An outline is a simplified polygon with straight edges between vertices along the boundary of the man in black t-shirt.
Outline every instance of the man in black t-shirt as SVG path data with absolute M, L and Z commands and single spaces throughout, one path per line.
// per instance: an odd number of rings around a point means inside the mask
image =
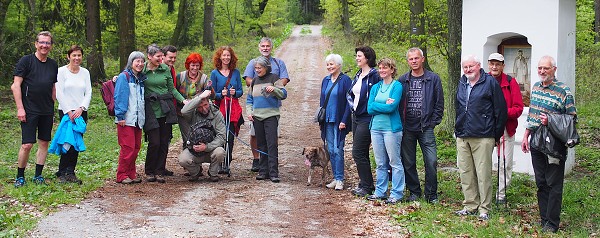
M 401 155 L 405 173 L 406 186 L 410 193 L 406 200 L 413 201 L 419 198 L 422 194 L 416 166 L 416 146 L 418 141 L 421 148 L 424 160 L 425 174 L 425 187 L 424 191 L 425 199 L 431 203 L 438 203 L 437 160 L 437 152 L 436 141 L 434 131 L 435 126 L 441 123 L 444 109 L 444 101 L 441 81 L 438 75 L 430 71 L 424 69 L 425 58 L 421 49 L 417 48 L 410 48 L 407 53 L 407 63 L 411 70 L 399 78 L 403 86 L 403 95 L 399 107 L 403 128 L 403 136 L 401 144 Z
M 58 65 L 54 60 L 48 57 L 53 45 L 53 39 L 51 33 L 47 31 L 42 31 L 37 36 L 35 44 L 36 52 L 22 57 L 15 66 L 14 77 L 14 81 L 11 87 L 16 104 L 18 120 L 21 122 L 22 136 L 22 143 L 18 155 L 18 167 L 17 176 L 14 185 L 16 187 L 21 187 L 25 185 L 24 171 L 28 161 L 30 152 L 36 140 L 36 131 L 37 135 L 38 148 L 35 174 L 32 181 L 37 184 L 45 184 L 42 172 L 48 152 L 49 141 L 51 140 L 51 133 L 53 120 L 55 93 L 55 87 L 54 85 L 57 80 Z

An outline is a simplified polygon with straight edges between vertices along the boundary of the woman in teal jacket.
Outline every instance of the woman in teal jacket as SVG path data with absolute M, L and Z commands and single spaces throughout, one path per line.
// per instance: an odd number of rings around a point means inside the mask
M 370 200 L 383 200 L 387 198 L 386 203 L 394 204 L 400 201 L 403 197 L 403 193 L 405 185 L 403 165 L 401 161 L 400 152 L 402 136 L 402 125 L 398 108 L 402 94 L 402 84 L 392 78 L 396 77 L 397 68 L 393 59 L 385 58 L 378 62 L 378 72 L 383 80 L 372 87 L 369 98 L 367 107 L 367 111 L 372 117 L 370 125 L 370 131 L 372 144 L 375 157 L 376 167 L 376 184 L 375 192 L 366 198 Z M 386 195 L 388 187 L 388 163 L 391 168 L 392 176 L 392 186 L 390 192 L 389 199 Z

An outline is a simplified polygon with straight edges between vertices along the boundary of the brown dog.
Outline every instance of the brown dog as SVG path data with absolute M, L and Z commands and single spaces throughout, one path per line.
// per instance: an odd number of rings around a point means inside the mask
M 322 177 L 320 186 L 323 186 L 325 179 L 326 174 L 330 171 L 326 168 L 328 168 L 330 159 L 328 151 L 321 147 L 317 147 L 309 146 L 304 148 L 302 154 L 305 155 L 305 163 L 309 168 L 309 172 L 307 186 L 311 185 L 313 171 L 315 167 L 321 167 L 323 171 L 322 172 Z

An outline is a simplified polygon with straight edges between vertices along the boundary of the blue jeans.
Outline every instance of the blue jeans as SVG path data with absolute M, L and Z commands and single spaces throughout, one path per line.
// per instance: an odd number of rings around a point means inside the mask
M 388 186 L 388 162 L 391 167 L 392 173 L 392 186 L 390 192 L 390 198 L 402 199 L 405 186 L 404 168 L 403 167 L 400 154 L 401 148 L 402 132 L 381 131 L 375 130 L 371 130 L 371 138 L 376 164 L 376 184 L 375 195 L 379 197 L 385 197 Z
M 326 139 L 331 163 L 333 176 L 335 180 L 344 181 L 344 138 L 339 128 L 339 124 L 332 122 L 328 122 L 325 124 L 326 134 Z
M 437 199 L 437 189 L 438 185 L 437 176 L 437 151 L 435 137 L 433 127 L 420 132 L 421 131 L 404 131 L 402 141 L 402 147 L 401 151 L 402 155 L 402 162 L 404 166 L 407 189 L 414 195 L 421 196 L 422 192 L 416 166 L 416 146 L 418 141 L 423 155 L 425 171 L 425 199 L 430 200 Z

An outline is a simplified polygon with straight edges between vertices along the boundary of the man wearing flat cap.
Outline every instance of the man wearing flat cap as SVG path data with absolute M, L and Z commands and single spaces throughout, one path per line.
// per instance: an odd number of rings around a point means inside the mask
M 508 75 L 503 72 L 504 66 L 504 58 L 502 54 L 496 53 L 489 54 L 488 62 L 489 74 L 491 75 L 496 79 L 500 86 L 507 106 L 507 118 L 504 133 L 497 147 L 500 152 L 500 156 L 497 162 L 498 174 L 498 190 L 496 196 L 496 203 L 501 204 L 506 204 L 506 188 L 510 183 L 512 175 L 513 159 L 514 144 L 516 129 L 518 125 L 518 117 L 522 114 L 524 105 L 522 99 L 519 85 L 516 79 Z

